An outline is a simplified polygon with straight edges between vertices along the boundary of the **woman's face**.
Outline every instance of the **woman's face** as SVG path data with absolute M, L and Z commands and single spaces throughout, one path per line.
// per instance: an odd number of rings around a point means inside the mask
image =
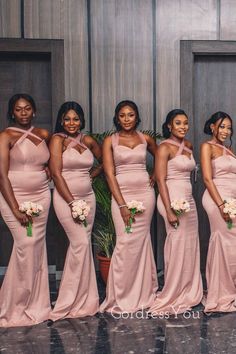
M 32 120 L 34 112 L 32 107 L 30 103 L 26 100 L 22 98 L 18 100 L 17 100 L 14 107 L 13 111 L 13 115 L 15 120 L 19 125 L 26 126 L 30 124 Z
M 80 129 L 81 123 L 80 119 L 78 115 L 75 111 L 71 109 L 67 112 L 66 113 L 62 119 L 62 125 L 65 131 L 70 135 L 76 135 Z
M 188 119 L 185 115 L 179 114 L 173 119 L 170 125 L 168 125 L 172 135 L 177 138 L 182 139 L 185 137 L 189 129 L 189 124 Z
M 221 119 L 217 120 L 215 124 L 211 124 L 210 127 L 212 131 L 214 137 L 218 140 L 223 143 L 226 139 L 230 137 L 232 132 L 232 127 L 231 120 L 228 118 L 224 118 L 222 122 Z
M 118 114 L 118 121 L 120 124 L 121 129 L 127 131 L 133 130 L 135 128 L 137 119 L 136 118 L 136 114 L 133 108 L 127 105 L 120 109 L 119 113 Z

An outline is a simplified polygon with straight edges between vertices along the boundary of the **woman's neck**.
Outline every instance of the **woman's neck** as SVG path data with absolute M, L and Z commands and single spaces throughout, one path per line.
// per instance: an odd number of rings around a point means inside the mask
M 175 136 L 172 135 L 168 138 L 176 142 L 181 144 L 184 140 L 184 138 L 179 138 Z

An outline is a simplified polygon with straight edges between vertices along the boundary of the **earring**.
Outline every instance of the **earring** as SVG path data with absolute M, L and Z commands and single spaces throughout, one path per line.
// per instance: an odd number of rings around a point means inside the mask
M 169 128 L 169 132 L 171 132 L 171 130 L 173 129 Z
M 35 117 L 35 113 L 34 112 L 32 116 Z
M 12 120 L 15 120 L 15 118 L 13 114 L 12 116 Z

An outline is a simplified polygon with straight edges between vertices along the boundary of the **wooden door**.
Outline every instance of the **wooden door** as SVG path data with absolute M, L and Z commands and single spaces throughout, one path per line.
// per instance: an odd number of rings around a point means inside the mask
M 181 44 L 181 107 L 185 109 L 190 116 L 191 126 L 190 138 L 194 145 L 194 153 L 196 161 L 199 165 L 200 144 L 205 141 L 211 138 L 203 133 L 204 123 L 214 113 L 218 111 L 223 111 L 229 114 L 233 120 L 236 113 L 236 42 L 204 41 L 183 41 Z M 194 196 L 197 204 L 199 220 L 199 226 L 201 253 L 201 267 L 204 271 L 210 234 L 210 230 L 207 215 L 202 206 L 202 196 L 205 189 L 202 179 L 202 174 L 200 169 L 198 173 L 197 183 L 193 183 Z M 234 151 L 236 147 L 235 140 L 233 144 Z

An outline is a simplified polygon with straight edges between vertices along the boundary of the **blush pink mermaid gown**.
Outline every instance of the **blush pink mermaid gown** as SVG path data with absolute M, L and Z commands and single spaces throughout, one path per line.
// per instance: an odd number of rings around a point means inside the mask
M 172 314 L 183 313 L 187 310 L 200 303 L 203 295 L 202 281 L 200 271 L 200 257 L 198 227 L 198 220 L 195 202 L 192 196 L 192 187 L 190 181 L 190 173 L 195 167 L 195 163 L 191 150 L 184 146 L 184 142 L 179 144 L 171 139 L 167 139 L 162 143 L 169 143 L 179 147 L 178 151 L 175 157 L 168 161 L 166 184 L 169 192 L 170 200 L 177 200 L 183 198 L 189 202 L 191 210 L 179 217 L 179 225 L 176 230 L 168 222 L 165 208 L 160 195 L 158 197 L 157 205 L 160 213 L 164 219 L 167 235 L 164 248 L 164 256 L 165 268 L 164 270 L 165 282 L 163 290 L 157 294 L 155 301 L 149 311 L 153 315 Z M 190 158 L 186 155 L 182 154 L 184 150 L 191 154 Z
M 46 247 L 45 239 L 48 214 L 51 198 L 47 178 L 44 167 L 49 158 L 49 152 L 46 143 L 39 137 L 31 133 L 32 128 L 26 131 L 18 128 L 9 128 L 23 133 L 10 151 L 10 163 L 8 175 L 18 204 L 28 201 L 31 201 L 42 205 L 44 210 L 38 217 L 34 217 L 33 222 L 32 238 L 27 236 L 26 228 L 22 226 L 13 214 L 1 193 L 0 196 L 0 210 L 3 218 L 10 230 L 14 240 L 13 248 L 10 260 L 0 293 L 0 327 L 25 326 L 33 325 L 48 319 L 51 308 L 49 294 L 48 273 Z M 37 145 L 28 138 L 31 136 L 38 141 Z
M 142 201 L 146 209 L 142 214 L 136 215 L 136 222 L 132 224 L 133 233 L 125 233 L 125 225 L 116 202 L 112 197 L 112 214 L 116 232 L 116 245 L 112 258 L 108 277 L 108 281 L 106 291 L 106 298 L 99 308 L 101 312 L 121 313 L 124 311 L 131 313 L 143 309 L 149 308 L 153 302 L 154 294 L 157 289 L 157 285 L 156 268 L 152 248 L 150 236 L 150 226 L 155 204 L 155 197 L 154 190 L 150 185 L 149 180 L 149 176 L 146 170 L 146 162 L 147 144 L 143 135 L 138 132 L 141 142 L 133 149 L 119 144 L 119 133 L 112 135 L 113 153 L 117 180 L 122 194 L 126 202 L 133 200 Z
M 62 175 L 66 182 L 70 191 L 75 199 L 83 199 L 88 203 L 91 209 L 87 218 L 87 228 L 82 224 L 77 223 L 72 219 L 71 210 L 65 200 L 61 197 L 56 188 L 54 189 L 53 200 L 54 207 L 56 214 L 68 237 L 70 242 L 66 257 L 63 274 L 59 290 L 59 294 L 55 306 L 50 315 L 50 319 L 54 321 L 64 318 L 72 318 L 83 317 L 89 315 L 94 315 L 99 310 L 99 299 L 92 253 L 91 242 L 91 234 L 94 220 L 96 204 L 95 197 L 91 184 L 89 171 L 93 165 L 94 158 L 92 153 L 82 142 L 82 136 L 81 134 L 75 139 L 68 137 L 71 141 L 64 152 L 62 157 L 63 163 Z M 79 145 L 85 149 L 81 154 L 75 147 Z
M 227 312 L 236 311 L 235 303 L 236 297 L 236 223 L 234 220 L 232 229 L 227 229 L 227 224 L 221 216 L 219 209 L 206 189 L 202 200 L 204 208 L 207 212 L 210 224 L 211 232 L 207 257 L 206 274 L 208 292 L 204 303 L 205 307 L 204 312 Z M 230 198 L 236 198 L 236 156 L 224 146 L 216 144 L 223 149 L 223 155 L 213 160 L 212 159 L 213 180 L 216 187 L 223 200 Z

